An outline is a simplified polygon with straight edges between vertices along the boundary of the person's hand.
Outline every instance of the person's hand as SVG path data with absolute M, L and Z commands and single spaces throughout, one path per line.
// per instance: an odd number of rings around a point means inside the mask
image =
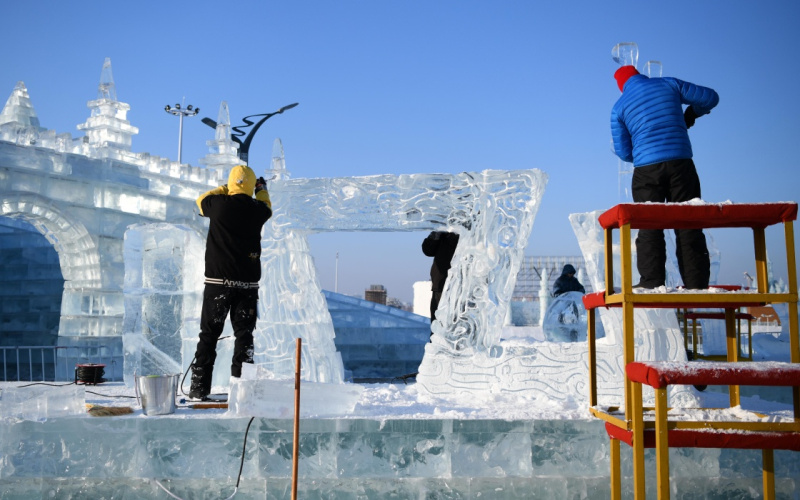
M 684 118 L 687 129 L 691 128 L 695 123 L 697 116 L 693 109 L 691 105 L 686 108 L 684 114 Z
M 264 178 L 263 177 L 259 177 L 256 182 L 255 187 L 255 193 L 257 193 L 262 190 L 266 188 L 266 182 Z

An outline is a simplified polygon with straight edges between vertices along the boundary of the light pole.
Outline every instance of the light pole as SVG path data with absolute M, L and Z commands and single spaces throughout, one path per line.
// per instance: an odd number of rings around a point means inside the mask
M 178 158 L 178 163 L 181 164 L 182 154 L 182 144 L 183 122 L 184 117 L 195 116 L 199 113 L 200 108 L 194 108 L 190 103 L 186 108 L 182 108 L 181 104 L 175 104 L 174 109 L 167 104 L 164 108 L 166 112 L 179 117 L 179 135 Z

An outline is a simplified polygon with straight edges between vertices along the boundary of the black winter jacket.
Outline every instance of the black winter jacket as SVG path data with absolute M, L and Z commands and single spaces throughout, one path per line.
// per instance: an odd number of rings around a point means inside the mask
M 210 225 L 207 240 L 205 258 L 205 283 L 242 288 L 257 288 L 261 275 L 261 233 L 263 225 L 273 215 L 270 206 L 245 194 L 214 194 L 205 197 L 201 202 L 202 214 L 210 219 Z
M 429 234 L 422 243 L 422 250 L 425 255 L 434 258 L 430 272 L 432 284 L 432 291 L 437 292 L 443 291 L 444 284 L 451 266 L 451 262 L 458 243 L 459 238 L 458 234 L 440 231 L 434 231 Z

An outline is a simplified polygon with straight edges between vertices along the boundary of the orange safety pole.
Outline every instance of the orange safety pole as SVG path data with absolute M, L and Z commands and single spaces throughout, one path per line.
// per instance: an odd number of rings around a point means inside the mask
M 291 500 L 297 500 L 298 459 L 299 451 L 299 427 L 300 405 L 300 390 L 301 358 L 301 352 L 302 338 L 296 338 L 296 361 L 295 384 L 295 402 L 294 425 L 293 452 L 292 477 L 292 489 Z

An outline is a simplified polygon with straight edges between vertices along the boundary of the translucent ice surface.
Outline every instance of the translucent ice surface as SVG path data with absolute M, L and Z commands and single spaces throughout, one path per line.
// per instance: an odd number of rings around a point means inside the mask
M 124 377 L 128 385 L 133 385 L 133 373 L 146 376 L 182 372 L 182 339 L 187 338 L 196 340 L 199 330 L 192 327 L 199 324 L 199 314 L 202 297 L 204 266 L 204 237 L 195 230 L 187 227 L 167 224 L 133 225 L 125 234 L 124 257 L 126 271 L 123 289 L 125 301 L 123 345 L 125 358 Z
M 0 401 L 0 417 L 34 421 L 44 421 L 51 418 L 81 415 L 85 414 L 85 390 L 83 385 L 67 385 L 55 386 L 38 385 L 34 386 L 12 387 L 4 387 Z
M 587 328 L 586 311 L 582 302 L 583 293 L 573 291 L 564 293 L 552 299 L 546 311 L 542 327 L 545 337 L 548 341 L 561 342 L 573 342 L 586 341 L 587 335 Z
M 615 45 L 612 49 L 612 59 L 621 66 L 628 66 L 628 65 L 636 67 L 638 60 L 638 45 L 634 42 L 622 42 Z
M 252 416 L 272 418 L 290 418 L 294 417 L 295 393 L 295 379 L 274 380 L 261 377 L 253 380 L 241 379 L 231 379 L 228 402 L 229 406 L 228 412 L 229 416 Z M 364 386 L 354 384 L 302 382 L 300 386 L 300 416 L 304 418 L 311 416 L 325 417 L 351 414 L 361 395 Z

